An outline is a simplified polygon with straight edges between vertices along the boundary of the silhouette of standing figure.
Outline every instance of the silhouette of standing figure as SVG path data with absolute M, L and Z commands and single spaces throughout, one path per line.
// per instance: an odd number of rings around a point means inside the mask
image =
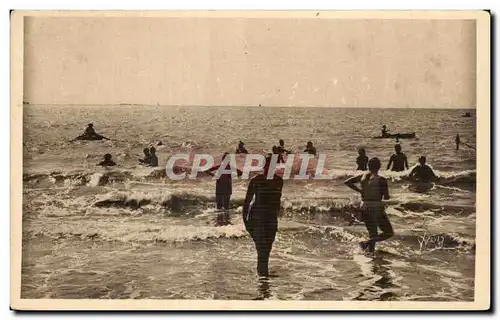
M 271 155 L 267 155 L 263 173 L 256 176 L 249 182 L 243 209 L 243 216 L 245 227 L 254 241 L 257 252 L 257 272 L 260 277 L 267 277 L 269 274 L 268 266 L 270 253 L 274 242 L 278 226 L 278 215 L 280 208 L 283 184 L 283 179 L 275 174 L 270 180 L 267 177 L 271 161 Z M 250 204 L 255 195 L 255 201 L 250 208 Z

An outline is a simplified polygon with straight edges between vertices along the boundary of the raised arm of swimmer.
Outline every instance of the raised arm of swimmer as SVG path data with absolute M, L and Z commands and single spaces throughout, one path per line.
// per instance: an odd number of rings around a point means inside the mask
M 346 186 L 357 192 L 362 193 L 362 191 L 357 185 L 356 187 L 356 183 L 360 183 L 363 176 L 364 175 L 359 175 L 350 178 L 344 182 Z
M 394 155 L 391 155 L 389 162 L 387 166 L 387 170 L 389 170 L 391 167 L 394 161 Z
M 248 219 L 248 215 L 250 207 L 251 202 L 255 194 L 255 189 L 254 180 L 251 180 L 248 186 L 243 208 L 243 217 L 244 221 L 247 221 Z

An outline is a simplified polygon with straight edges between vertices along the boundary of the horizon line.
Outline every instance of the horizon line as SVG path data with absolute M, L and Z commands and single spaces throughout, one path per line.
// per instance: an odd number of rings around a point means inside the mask
M 478 106 L 468 107 L 460 106 L 456 107 L 434 106 L 393 106 L 326 106 L 322 105 L 318 106 L 310 105 L 238 105 L 180 105 L 158 104 L 123 103 L 99 104 L 86 104 L 72 103 L 68 104 L 62 103 L 27 103 L 23 101 L 22 105 L 25 106 L 118 106 L 147 106 L 170 107 L 221 107 L 260 108 L 331 108 L 338 109 L 342 108 L 349 109 L 357 108 L 364 109 L 471 109 L 475 110 Z

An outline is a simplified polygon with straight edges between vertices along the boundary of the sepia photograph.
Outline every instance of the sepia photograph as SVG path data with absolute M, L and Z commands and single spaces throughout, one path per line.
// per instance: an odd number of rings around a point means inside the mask
M 490 306 L 490 15 L 488 11 L 146 11 L 12 11 L 11 16 L 12 117 L 11 307 L 20 310 L 215 310 L 362 310 L 487 310 Z

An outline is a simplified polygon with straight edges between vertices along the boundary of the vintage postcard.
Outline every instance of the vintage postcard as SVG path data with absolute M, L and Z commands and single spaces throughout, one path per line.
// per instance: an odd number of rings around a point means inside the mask
M 12 115 L 11 308 L 18 310 L 483 310 L 490 309 L 490 14 L 485 11 L 193 11 L 189 12 L 53 11 L 12 11 L 11 16 Z

